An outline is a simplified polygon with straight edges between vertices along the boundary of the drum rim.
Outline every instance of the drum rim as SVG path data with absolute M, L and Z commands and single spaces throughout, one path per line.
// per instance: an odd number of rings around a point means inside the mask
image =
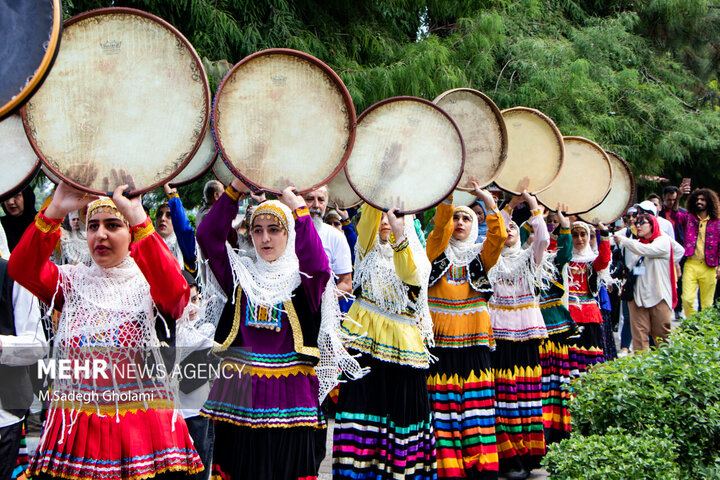
M 597 143 L 584 137 L 578 136 L 563 136 L 563 142 L 568 141 L 576 141 L 581 143 L 585 143 L 597 148 L 601 152 L 603 153 L 610 168 L 610 181 L 607 189 L 602 197 L 602 199 L 589 209 L 579 211 L 575 210 L 571 210 L 565 213 L 569 215 L 579 215 L 583 213 L 586 213 L 593 209 L 602 203 L 608 195 L 612 186 L 614 175 L 611 164 L 606 151 Z M 536 196 L 538 202 L 544 206 L 549 210 L 555 212 L 557 205 L 553 206 L 548 205 L 541 200 L 539 196 Z
M 536 115 L 548 124 L 555 135 L 558 141 L 562 155 L 561 164 L 560 168 L 550 183 L 541 189 L 530 192 L 534 195 L 547 189 L 554 184 L 560 174 L 564 163 L 565 151 L 562 133 L 552 119 L 541 111 L 534 108 L 521 106 L 517 106 L 500 111 L 503 113 L 517 111 L 524 111 Z M 501 190 L 516 195 L 522 194 L 522 192 L 518 192 L 501 186 L 497 183 L 497 177 L 495 183 L 495 185 Z
M 359 116 L 357 120 L 357 125 L 359 125 L 363 118 L 378 108 L 390 103 L 401 101 L 413 101 L 422 103 L 430 106 L 436 109 L 449 120 L 457 133 L 460 141 L 462 154 L 461 161 L 461 168 L 450 189 L 437 201 L 429 205 L 419 209 L 411 210 L 398 210 L 398 214 L 406 215 L 409 214 L 415 214 L 432 208 L 440 203 L 454 191 L 463 174 L 466 154 L 464 140 L 461 132 L 456 123 L 448 113 L 442 108 L 430 101 L 419 97 L 409 96 L 395 96 L 379 101 L 365 109 Z M 388 209 L 380 206 L 374 202 L 369 200 L 358 191 L 347 171 L 347 165 L 345 165 L 345 175 L 351 187 L 364 202 L 381 211 L 388 211 Z
M 175 188 L 185 186 L 190 184 L 196 181 L 209 172 L 213 168 L 218 157 L 217 147 L 213 137 L 213 144 L 215 148 L 215 152 L 211 160 L 207 166 L 203 168 L 202 172 L 198 174 L 187 180 L 175 183 L 175 182 L 170 181 L 169 184 L 170 187 Z M 180 174 L 182 170 L 179 170 L 176 176 Z M 188 163 L 192 162 L 193 156 Z
M 636 192 L 636 186 L 633 173 L 627 161 L 621 155 L 609 150 L 605 150 L 608 157 L 612 155 L 620 162 L 628 174 L 630 181 L 630 193 L 628 201 L 623 210 L 622 213 L 611 221 L 607 222 L 609 224 L 615 222 L 624 216 L 629 209 L 633 206 Z M 592 224 L 590 220 L 582 216 L 590 211 L 577 215 L 582 220 Z M 595 208 L 601 204 L 598 204 Z M 614 172 L 613 177 L 614 179 Z M 611 189 L 612 191 L 612 184 Z
M 18 94 L 5 105 L 0 106 L 0 121 L 21 109 L 24 105 L 36 92 L 42 85 L 49 74 L 56 59 L 60 48 L 61 36 L 63 25 L 61 4 L 61 0 L 51 0 L 53 7 L 53 20 L 48 47 L 43 58 L 30 81 L 22 88 Z
M 507 160 L 508 142 L 507 128 L 504 121 L 501 110 L 489 96 L 478 90 L 466 87 L 462 87 L 448 90 L 437 96 L 432 102 L 436 104 L 444 98 L 456 92 L 466 92 L 471 93 L 479 97 L 488 104 L 495 115 L 499 120 L 502 139 L 502 145 L 498 168 L 488 182 L 480 187 L 484 187 L 494 182 L 501 172 Z M 474 190 L 470 187 L 465 187 L 457 186 L 456 190 L 471 192 Z
M 186 46 L 191 56 L 196 63 L 201 73 L 200 77 L 204 88 L 205 102 L 205 120 L 199 136 L 186 158 L 177 168 L 178 172 L 185 168 L 200 147 L 210 122 L 210 106 L 211 98 L 208 79 L 201 59 L 192 45 L 180 31 L 164 19 L 144 11 L 127 7 L 106 7 L 83 12 L 70 18 L 63 23 L 64 29 L 78 22 L 90 18 L 110 14 L 124 14 L 138 16 L 153 21 L 168 30 Z M 96 195 L 112 195 L 112 192 L 105 192 L 89 188 L 67 178 L 48 163 L 36 143 L 27 120 L 26 108 L 24 106 L 21 111 L 24 129 L 32 147 L 40 159 L 52 173 L 59 177 L 62 181 L 75 188 Z M 157 182 L 147 187 L 128 191 L 128 195 L 133 196 L 145 193 L 161 186 L 168 182 L 167 178 L 163 181 Z
M 30 185 L 32 181 L 37 175 L 40 170 L 40 165 L 41 163 L 39 159 L 36 159 L 36 162 L 31 172 L 20 182 L 17 185 L 6 192 L 0 195 L 0 203 L 5 201 L 12 197 L 23 190 Z
M 299 190 L 298 194 L 305 194 L 325 185 L 344 168 L 351 153 L 354 144 L 358 119 L 356 115 L 355 107 L 348 89 L 338 74 L 324 62 L 311 54 L 288 48 L 270 48 L 256 52 L 245 57 L 238 62 L 226 73 L 217 89 L 211 112 L 211 122 L 212 134 L 221 158 L 231 172 L 245 183 L 263 191 L 276 195 L 283 194 L 280 190 L 271 189 L 254 182 L 241 173 L 229 160 L 224 148 L 216 133 L 215 125 L 217 117 L 218 100 L 227 82 L 234 73 L 245 64 L 259 57 L 269 55 L 286 55 L 298 57 L 321 69 L 339 89 L 347 109 L 349 129 L 348 141 L 341 161 L 327 178 L 307 189 Z

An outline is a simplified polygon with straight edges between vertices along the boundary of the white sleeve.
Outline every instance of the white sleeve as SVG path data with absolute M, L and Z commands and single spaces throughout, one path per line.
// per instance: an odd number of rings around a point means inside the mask
M 330 237 L 332 254 L 333 258 L 331 258 L 331 269 L 335 275 L 340 275 L 350 273 L 353 271 L 352 259 L 349 245 L 343 233 L 333 228 L 333 233 Z
M 47 343 L 41 323 L 41 318 L 38 300 L 28 291 L 17 283 L 13 283 L 12 297 L 16 335 L 0 335 L 0 364 L 12 366 L 21 366 L 30 365 L 46 355 L 47 349 Z
M 662 217 L 656 217 L 658 221 L 661 230 L 665 233 L 675 242 L 675 235 L 674 228 L 671 222 Z
M 675 264 L 678 264 L 682 259 L 684 257 L 685 251 L 684 247 L 679 243 L 673 239 L 671 242 L 672 247 L 673 251 L 673 259 Z

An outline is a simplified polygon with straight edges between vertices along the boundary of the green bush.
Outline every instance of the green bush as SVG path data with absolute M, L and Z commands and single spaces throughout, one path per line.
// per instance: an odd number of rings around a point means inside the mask
M 613 429 L 611 434 L 583 436 L 577 435 L 551 446 L 549 452 L 543 460 L 543 465 L 551 475 L 552 480 L 666 480 L 680 478 L 680 471 L 676 461 L 677 455 L 674 444 L 668 439 L 652 437 L 642 437 L 622 432 L 618 429 Z
M 597 455 L 604 455 L 602 448 L 610 442 L 596 439 L 611 432 L 625 432 L 651 447 L 659 437 L 672 443 L 684 479 L 720 478 L 717 457 L 720 441 L 720 314 L 713 308 L 684 321 L 681 327 L 672 333 L 669 345 L 598 366 L 587 375 L 573 383 L 575 395 L 570 408 L 573 421 L 573 437 L 566 447 L 577 445 L 589 454 L 586 459 L 577 459 L 579 466 L 586 470 L 587 461 Z M 589 473 L 584 477 L 553 476 L 553 478 L 601 478 Z M 562 454 L 556 446 L 553 450 L 553 459 Z M 620 461 L 609 464 L 615 469 L 620 468 Z M 623 456 L 623 462 L 633 463 L 632 458 Z M 590 455 L 591 448 L 599 448 Z

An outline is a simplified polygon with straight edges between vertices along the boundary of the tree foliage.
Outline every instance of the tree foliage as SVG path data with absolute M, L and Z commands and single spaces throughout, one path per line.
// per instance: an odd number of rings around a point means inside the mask
M 65 15 L 73 15 L 92 8 L 111 5 L 135 7 L 156 14 L 178 27 L 205 59 L 235 62 L 261 49 L 275 47 L 293 48 L 313 54 L 333 68 L 345 82 L 359 112 L 378 101 L 394 95 L 411 95 L 432 99 L 449 88 L 472 87 L 487 93 L 502 109 L 522 105 L 540 109 L 554 120 L 564 135 L 583 135 L 628 159 L 636 174 L 662 175 L 676 181 L 685 175 L 700 179 L 705 186 L 720 187 L 720 176 L 714 168 L 720 145 L 717 78 L 720 59 L 720 2 L 716 0 L 358 0 L 351 2 L 336 0 L 173 0 L 65 0 Z

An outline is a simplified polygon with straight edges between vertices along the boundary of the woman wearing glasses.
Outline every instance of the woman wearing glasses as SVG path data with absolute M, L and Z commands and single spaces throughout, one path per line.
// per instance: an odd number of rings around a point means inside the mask
M 635 276 L 633 299 L 628 303 L 630 313 L 634 352 L 638 352 L 648 348 L 650 335 L 657 343 L 665 342 L 669 333 L 673 310 L 677 301 L 674 259 L 684 254 L 684 249 L 667 235 L 662 235 L 656 218 L 649 214 L 639 215 L 636 224 L 638 240 L 615 234 L 615 243 L 626 250 L 627 267 L 632 269 Z

